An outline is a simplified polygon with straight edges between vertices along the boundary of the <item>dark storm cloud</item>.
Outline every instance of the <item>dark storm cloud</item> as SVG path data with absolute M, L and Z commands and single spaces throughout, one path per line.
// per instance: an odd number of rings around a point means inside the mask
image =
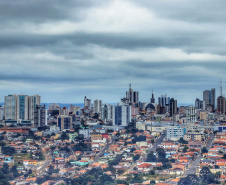
M 226 16 L 225 9 L 226 4 L 222 1 L 182 1 L 176 0 L 170 1 L 160 0 L 156 1 L 120 0 L 75 0 L 64 1 L 60 0 L 44 0 L 34 1 L 20 0 L 16 1 L 2 0 L 0 4 L 0 84 L 4 92 L 16 93 L 22 90 L 29 92 L 37 91 L 43 94 L 45 101 L 50 102 L 55 100 L 49 95 L 56 92 L 58 98 L 64 94 L 69 95 L 62 98 L 61 102 L 81 102 L 81 97 L 86 94 L 93 98 L 106 98 L 107 101 L 116 102 L 124 95 L 129 83 L 133 84 L 135 90 L 141 90 L 140 95 L 145 97 L 140 99 L 147 101 L 151 90 L 156 87 L 158 93 L 163 94 L 168 92 L 182 102 L 191 102 L 202 93 L 203 89 L 211 88 L 225 74 L 226 64 L 226 58 L 225 51 L 226 47 L 225 22 Z M 186 91 L 191 91 L 190 97 L 185 97 Z M 71 100 L 75 93 L 79 98 Z M 6 94 L 0 94 L 2 98 Z M 192 91 L 193 87 L 197 91 Z
M 25 22 L 39 22 L 37 23 L 43 22 L 50 21 L 48 20 L 55 21 L 73 19 L 79 20 L 84 18 L 80 15 L 82 10 L 89 8 L 98 3 L 98 1 L 70 0 L 65 1 L 59 0 L 37 0 L 39 1 L 31 0 L 32 1 L 22 0 L 17 1 L 9 0 L 1 0 L 0 3 L 0 18 L 1 22 L 12 22 L 16 21 L 21 22 L 27 21 Z

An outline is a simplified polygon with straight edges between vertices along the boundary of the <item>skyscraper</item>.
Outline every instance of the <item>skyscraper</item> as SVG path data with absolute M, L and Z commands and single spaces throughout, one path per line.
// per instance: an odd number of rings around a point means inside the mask
M 29 119 L 29 114 L 28 110 L 29 112 L 28 105 L 28 97 L 29 99 L 28 95 L 26 95 L 20 94 L 22 95 L 18 95 L 17 100 L 17 121 L 18 119 L 25 120 L 29 120 L 28 117 Z
M 28 99 L 29 104 L 28 105 L 29 113 L 28 117 L 29 115 L 29 120 L 34 120 L 34 112 L 37 104 L 39 106 L 41 103 L 41 97 L 39 95 L 35 95 L 33 96 L 29 96 Z
M 195 108 L 198 109 L 203 109 L 203 101 L 199 100 L 201 99 L 196 98 L 195 103 Z
M 34 120 L 34 113 L 35 107 L 36 105 L 40 105 L 41 97 L 38 95 L 31 96 L 20 94 L 22 95 L 11 95 L 5 96 L 5 120 Z
M 126 91 L 126 103 L 129 104 L 138 104 L 139 102 L 139 92 L 137 91 L 133 91 L 132 87 L 131 89 L 131 83 L 129 86 L 129 91 Z
M 204 103 L 203 107 L 207 108 L 208 106 L 212 106 L 212 110 L 216 109 L 215 108 L 215 98 L 216 100 L 215 92 L 215 88 L 210 89 L 212 90 L 204 90 L 203 93 L 203 105 Z
M 115 110 L 113 105 L 109 105 L 105 104 L 102 106 L 101 112 L 101 116 L 102 120 L 108 121 L 112 121 L 114 119 L 115 111 L 114 113 Z
M 101 113 L 102 101 L 103 100 L 99 100 L 97 99 L 95 100 L 94 101 L 94 113 Z
M 86 97 L 85 95 L 84 102 L 84 107 L 88 109 L 91 109 L 91 100 L 86 98 Z
M 225 114 L 225 97 L 221 96 L 220 95 L 217 99 L 217 111 L 221 114 Z
M 5 120 L 17 120 L 17 95 L 13 95 L 9 94 L 11 95 L 5 96 Z
M 215 88 L 212 88 L 211 91 L 211 96 L 210 103 L 213 107 L 213 111 L 215 108 L 215 98 L 216 100 L 215 92 Z
M 173 115 L 177 113 L 177 100 L 174 100 L 174 98 L 171 98 L 170 101 L 170 114 L 171 118 Z
M 114 112 L 115 114 L 113 118 L 114 118 L 113 120 L 113 124 L 115 125 L 124 126 L 128 126 L 128 123 L 131 122 L 131 106 L 130 106 L 126 104 L 120 103 L 119 104 L 115 106 L 115 110 Z
M 47 109 L 45 109 L 45 106 L 37 105 L 36 106 L 34 112 L 34 126 L 35 128 L 40 127 L 47 125 Z

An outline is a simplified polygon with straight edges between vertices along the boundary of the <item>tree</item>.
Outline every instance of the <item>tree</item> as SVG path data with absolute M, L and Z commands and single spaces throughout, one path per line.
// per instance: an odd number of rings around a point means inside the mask
M 185 154 L 187 152 L 188 146 L 186 146 L 188 145 L 184 146 L 183 151 Z
M 12 147 L 8 146 L 4 146 L 3 148 L 2 146 L 2 152 L 3 154 L 11 156 L 12 155 L 15 153 L 15 149 Z
M 157 160 L 157 159 L 153 152 L 150 152 L 147 156 L 146 162 L 156 162 Z
M 226 154 L 224 154 L 223 157 L 223 159 L 226 159 Z
M 153 170 L 152 170 L 148 173 L 151 175 L 155 175 L 155 171 Z
M 204 153 L 208 153 L 208 151 L 206 147 L 203 147 L 202 150 L 202 155 Z
M 181 178 L 179 182 L 178 181 L 178 185 L 199 185 L 199 177 L 198 179 L 197 175 L 193 174 L 189 174 L 189 175 L 186 176 L 188 177 Z
M 32 170 L 30 168 L 28 171 L 28 174 L 32 174 Z
M 162 148 L 157 148 L 156 151 L 158 154 L 159 161 L 163 161 L 165 159 L 166 155 L 165 150 Z
M 182 137 L 179 139 L 179 143 L 186 144 L 188 144 L 188 141 L 184 140 Z
M 140 157 L 140 155 L 135 155 L 134 157 L 133 155 L 133 160 L 134 162 L 138 160 Z
M 105 183 L 106 182 L 113 182 L 113 180 L 109 175 L 105 174 L 102 175 L 102 177 L 101 175 L 99 180 L 101 184 Z

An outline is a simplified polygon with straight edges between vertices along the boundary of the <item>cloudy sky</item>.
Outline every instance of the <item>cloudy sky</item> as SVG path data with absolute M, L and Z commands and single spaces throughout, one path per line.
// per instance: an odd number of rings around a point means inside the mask
M 133 89 L 139 91 L 141 101 L 149 101 L 153 88 L 156 97 L 166 93 L 168 96 L 176 98 L 179 103 L 193 103 L 196 97 L 202 98 L 202 91 L 214 87 L 218 91 L 220 78 L 224 78 L 226 71 L 226 6 L 225 1 L 199 0 L 158 0 L 154 1 L 146 0 L 47 0 L 28 0 L 0 0 L 0 9 L 0 101 L 4 101 L 4 96 L 11 93 L 16 94 L 40 94 L 43 102 L 82 103 L 84 96 L 93 99 L 100 99 L 109 103 L 117 102 L 123 97 L 131 82 Z

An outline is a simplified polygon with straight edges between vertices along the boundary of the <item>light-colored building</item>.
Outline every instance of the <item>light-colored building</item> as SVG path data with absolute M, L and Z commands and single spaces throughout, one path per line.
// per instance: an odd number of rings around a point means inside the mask
M 103 100 L 99 100 L 97 99 L 95 100 L 94 101 L 94 113 L 101 113 L 102 101 Z
M 113 105 L 110 105 L 104 104 L 101 109 L 101 116 L 102 120 L 107 121 L 112 121 L 114 119 L 114 115 L 115 113 L 114 112 L 115 110 Z
M 70 116 L 66 116 L 60 115 L 62 116 L 58 116 L 57 119 L 57 124 L 60 129 L 60 130 L 71 129 L 72 127 L 72 117 Z
M 113 121 L 114 126 L 115 125 L 124 126 L 128 126 L 128 123 L 131 122 L 131 106 L 127 105 L 129 104 L 120 103 L 115 106 L 115 111 L 114 111 L 115 113 Z
M 168 127 L 167 130 L 167 139 L 172 140 L 179 140 L 179 139 L 184 137 L 184 134 L 186 134 L 186 128 L 182 128 L 178 126 L 171 126 L 173 127 Z
M 187 107 L 186 110 L 186 123 L 195 123 L 196 121 L 196 108 L 195 107 L 191 105 L 192 106 Z
M 205 137 L 204 134 L 200 133 L 188 133 L 186 134 L 185 134 L 183 138 L 185 139 L 183 140 L 190 141 L 200 141 L 204 140 Z
M 22 95 L 11 95 L 5 96 L 5 120 L 34 120 L 34 112 L 36 105 L 40 105 L 41 97 L 38 95 L 31 96 L 20 94 Z
M 86 97 L 85 95 L 84 102 L 84 107 L 90 109 L 91 109 L 91 100 L 86 98 Z

